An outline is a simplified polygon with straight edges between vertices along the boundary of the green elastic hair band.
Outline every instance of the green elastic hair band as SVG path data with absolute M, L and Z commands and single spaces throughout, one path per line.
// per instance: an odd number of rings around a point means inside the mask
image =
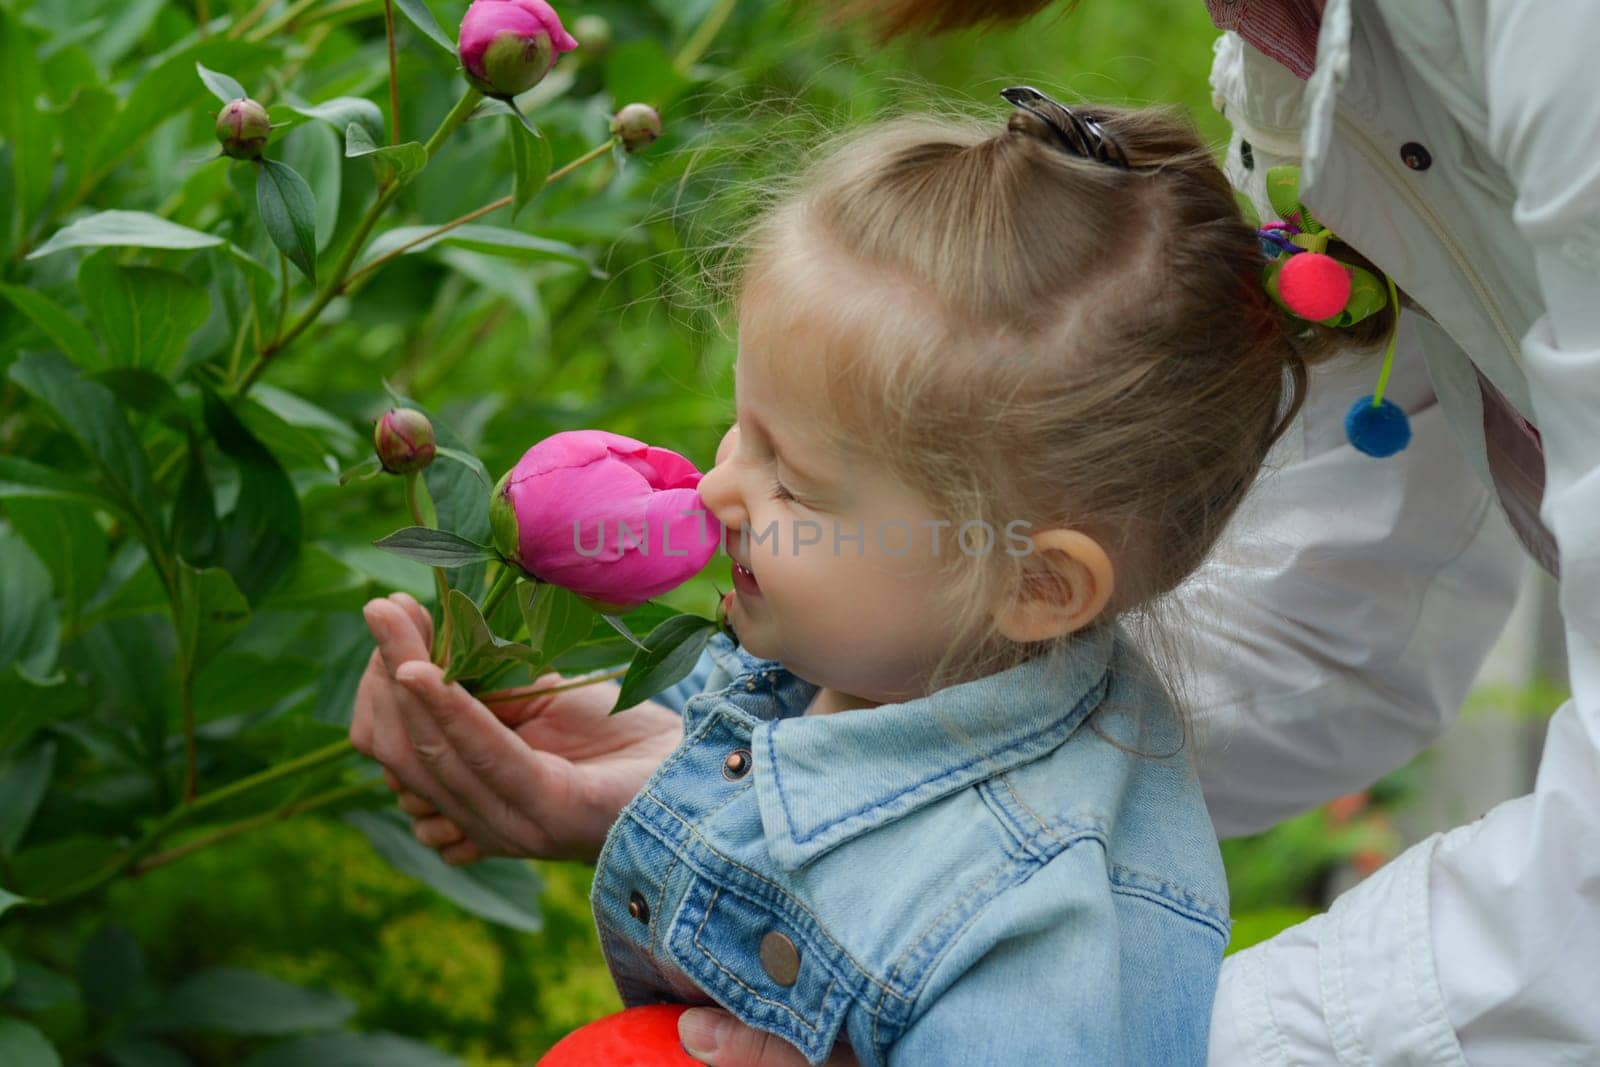
M 1389 331 L 1383 364 L 1373 396 L 1372 406 L 1376 409 L 1381 403 L 1391 371 L 1396 347 L 1400 312 L 1396 287 L 1392 279 L 1385 275 L 1389 305 L 1393 308 L 1394 314 Z

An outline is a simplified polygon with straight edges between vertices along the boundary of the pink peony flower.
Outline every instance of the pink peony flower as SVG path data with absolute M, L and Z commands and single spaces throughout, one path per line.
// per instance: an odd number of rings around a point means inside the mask
M 469 82 L 489 96 L 512 97 L 536 85 L 550 72 L 558 56 L 577 47 L 579 43 L 565 30 L 555 9 L 544 0 L 474 0 L 461 20 L 458 39 L 458 54 Z
M 628 610 L 676 587 L 696 575 L 722 542 L 722 526 L 704 509 L 696 489 L 702 474 L 682 455 L 605 431 L 579 430 L 555 434 L 533 446 L 496 486 L 490 503 L 495 546 L 532 577 L 569 589 L 608 615 Z

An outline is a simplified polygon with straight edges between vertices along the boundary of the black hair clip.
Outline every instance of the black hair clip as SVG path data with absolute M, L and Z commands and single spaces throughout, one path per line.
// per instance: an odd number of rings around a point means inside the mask
M 1040 121 L 1050 140 L 1063 150 L 1075 155 L 1124 169 L 1133 169 L 1122 147 L 1097 120 L 1078 113 L 1032 87 L 1017 86 L 1002 90 L 1001 96 L 1010 103 Z M 1014 114 L 1009 124 L 1010 128 L 1022 128 L 1018 123 L 1020 116 Z

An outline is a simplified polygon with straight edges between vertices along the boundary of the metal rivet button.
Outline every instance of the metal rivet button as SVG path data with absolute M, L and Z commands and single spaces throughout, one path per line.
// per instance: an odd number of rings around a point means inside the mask
M 798 977 L 800 961 L 798 950 L 791 939 L 779 932 L 770 931 L 761 940 L 759 954 L 761 963 L 765 971 L 772 980 L 785 987 L 794 985 Z
M 634 918 L 642 923 L 648 923 L 649 917 L 649 908 L 644 896 L 637 891 L 632 891 L 630 895 L 628 905 L 629 914 Z
M 1425 146 L 1416 142 L 1407 142 L 1401 146 L 1400 153 L 1402 160 L 1407 167 L 1416 171 L 1426 171 L 1432 164 L 1431 154 Z
M 722 766 L 722 773 L 725 778 L 731 781 L 736 781 L 747 774 L 752 764 L 752 753 L 746 749 L 739 749 L 727 754 Z

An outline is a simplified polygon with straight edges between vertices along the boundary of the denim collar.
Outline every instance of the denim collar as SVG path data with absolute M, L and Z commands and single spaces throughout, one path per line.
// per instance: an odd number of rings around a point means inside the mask
M 748 670 L 719 695 L 758 719 L 752 730 L 752 774 L 769 854 L 782 869 L 794 870 L 852 838 L 900 818 L 940 798 L 1045 755 L 1069 738 L 1104 696 L 1116 629 L 1102 626 L 1077 638 L 1060 654 L 1038 657 L 1005 671 L 902 703 L 816 716 L 802 714 L 817 689 L 772 661 L 758 660 L 738 649 L 739 662 Z

